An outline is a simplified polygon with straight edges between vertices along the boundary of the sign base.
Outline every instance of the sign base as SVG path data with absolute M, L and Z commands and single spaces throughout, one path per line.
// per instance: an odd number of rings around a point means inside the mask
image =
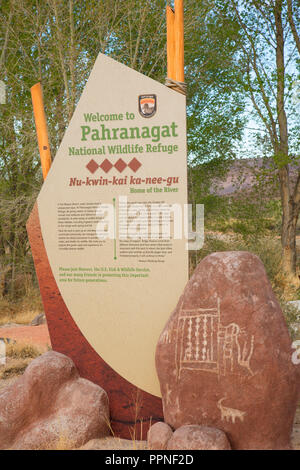
M 123 378 L 110 367 L 94 350 L 78 328 L 64 302 L 53 275 L 45 248 L 41 230 L 37 202 L 27 222 L 27 230 L 46 316 L 53 350 L 57 351 L 70 357 L 75 364 L 81 376 L 97 384 L 107 391 L 109 398 L 111 418 L 111 425 L 114 436 L 129 439 L 142 440 L 146 439 L 148 428 L 157 421 L 163 421 L 162 399 L 139 389 Z

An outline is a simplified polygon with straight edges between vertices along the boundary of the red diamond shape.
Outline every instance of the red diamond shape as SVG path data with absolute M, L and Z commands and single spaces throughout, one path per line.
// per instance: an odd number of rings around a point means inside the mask
M 142 164 L 135 158 L 133 158 L 128 165 L 132 171 L 136 172 L 141 166 Z
M 86 167 L 92 174 L 98 169 L 99 165 L 93 160 L 91 160 L 86 166 Z
M 113 166 L 111 162 L 107 159 L 106 159 L 101 163 L 100 168 L 106 173 L 108 173 L 112 167 Z
M 114 167 L 115 165 L 115 168 L 121 173 L 126 167 L 127 165 L 121 158 L 115 163 Z

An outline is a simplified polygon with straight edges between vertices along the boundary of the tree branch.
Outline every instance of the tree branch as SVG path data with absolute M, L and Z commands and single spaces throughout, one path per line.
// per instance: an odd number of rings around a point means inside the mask
M 298 31 L 297 31 L 293 16 L 293 7 L 292 0 L 287 0 L 288 10 L 288 19 L 291 29 L 299 54 L 300 56 L 300 39 Z

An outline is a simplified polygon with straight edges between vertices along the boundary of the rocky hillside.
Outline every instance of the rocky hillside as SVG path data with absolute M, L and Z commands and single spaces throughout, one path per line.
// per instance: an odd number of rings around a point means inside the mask
M 242 159 L 233 161 L 225 179 L 220 182 L 215 182 L 216 186 L 212 190 L 213 193 L 221 196 L 224 195 L 230 195 L 238 191 L 243 191 L 251 188 L 255 184 L 262 175 L 270 181 L 275 172 L 273 160 L 266 160 L 262 158 L 255 158 L 251 159 Z M 298 172 L 300 169 L 300 164 L 296 165 L 290 165 L 290 172 L 292 177 L 292 181 L 295 182 L 297 177 Z M 280 193 L 276 191 L 278 198 Z

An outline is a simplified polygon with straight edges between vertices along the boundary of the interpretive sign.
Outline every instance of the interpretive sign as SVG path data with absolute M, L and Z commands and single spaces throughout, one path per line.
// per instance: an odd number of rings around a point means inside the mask
M 98 383 L 108 392 L 117 431 L 124 435 L 122 425 L 134 422 L 126 414 L 134 399 L 132 391 L 140 390 L 142 418 L 145 422 L 161 418 L 160 390 L 155 368 L 155 349 L 160 334 L 188 279 L 188 257 L 184 207 L 187 202 L 186 133 L 186 105 L 184 96 L 149 78 L 101 54 L 98 57 L 38 198 L 36 206 L 28 223 L 28 230 L 48 322 L 53 348 L 72 357 L 83 375 Z M 122 409 L 118 409 L 122 392 L 127 396 L 123 400 Z M 125 382 L 129 387 L 126 392 Z

